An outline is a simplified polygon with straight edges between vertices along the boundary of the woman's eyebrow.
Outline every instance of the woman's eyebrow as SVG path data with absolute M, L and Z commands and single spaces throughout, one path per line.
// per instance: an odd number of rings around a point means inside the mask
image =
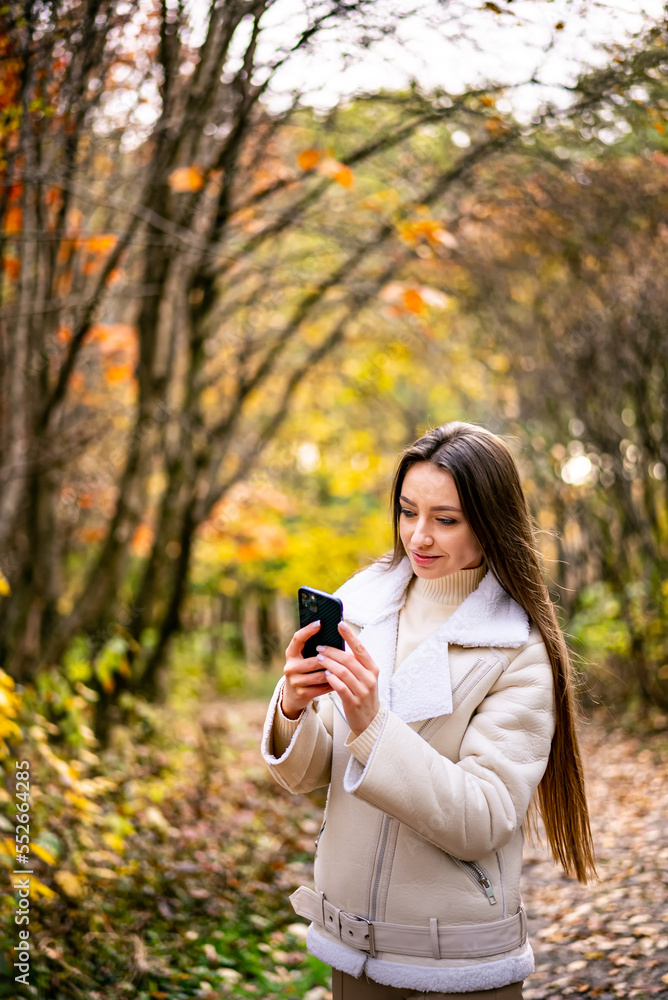
M 455 507 L 449 506 L 432 506 L 429 510 L 448 510 L 457 512 L 461 513 L 461 509 Z M 399 500 L 414 506 L 418 505 L 413 501 L 404 496 L 400 496 Z

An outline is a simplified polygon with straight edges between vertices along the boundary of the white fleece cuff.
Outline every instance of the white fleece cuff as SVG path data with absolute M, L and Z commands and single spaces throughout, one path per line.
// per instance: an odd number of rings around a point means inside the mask
M 374 718 L 363 732 L 354 738 L 352 731 L 348 732 L 344 745 L 362 765 L 366 764 L 380 731 L 381 727 L 386 711 L 385 707 L 381 706 Z

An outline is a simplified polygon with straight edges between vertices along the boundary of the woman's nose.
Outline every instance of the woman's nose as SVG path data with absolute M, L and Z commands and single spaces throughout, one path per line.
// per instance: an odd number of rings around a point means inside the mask
M 432 544 L 432 539 L 426 528 L 419 524 L 416 524 L 412 537 L 412 543 L 417 546 L 420 545 L 427 547 Z

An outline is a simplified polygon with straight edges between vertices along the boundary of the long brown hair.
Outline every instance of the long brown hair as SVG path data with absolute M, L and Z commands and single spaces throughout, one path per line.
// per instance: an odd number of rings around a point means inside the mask
M 574 874 L 583 884 L 597 875 L 585 792 L 583 771 L 576 730 L 576 712 L 569 652 L 541 571 L 532 519 L 513 456 L 500 437 L 474 424 L 454 421 L 432 429 L 403 451 L 398 462 L 391 490 L 391 499 L 394 548 L 377 561 L 389 568 L 396 565 L 406 554 L 399 533 L 400 502 L 403 480 L 409 468 L 417 462 L 428 461 L 451 474 L 457 487 L 464 514 L 482 549 L 489 569 L 509 595 L 524 608 L 541 633 L 552 667 L 556 699 L 556 725 L 546 770 L 537 790 L 538 805 L 553 856 L 568 874 Z M 535 834 L 537 805 L 533 800 L 527 816 L 527 825 Z

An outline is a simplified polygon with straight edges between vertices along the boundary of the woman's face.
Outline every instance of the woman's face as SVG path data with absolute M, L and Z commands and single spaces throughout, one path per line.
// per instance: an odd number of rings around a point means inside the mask
M 416 575 L 425 578 L 442 577 L 459 570 L 478 567 L 483 559 L 483 552 L 463 514 L 457 489 L 452 475 L 428 461 L 420 461 L 411 466 L 405 476 L 401 490 L 399 523 L 400 537 Z M 422 554 L 434 557 L 425 562 L 417 560 Z

